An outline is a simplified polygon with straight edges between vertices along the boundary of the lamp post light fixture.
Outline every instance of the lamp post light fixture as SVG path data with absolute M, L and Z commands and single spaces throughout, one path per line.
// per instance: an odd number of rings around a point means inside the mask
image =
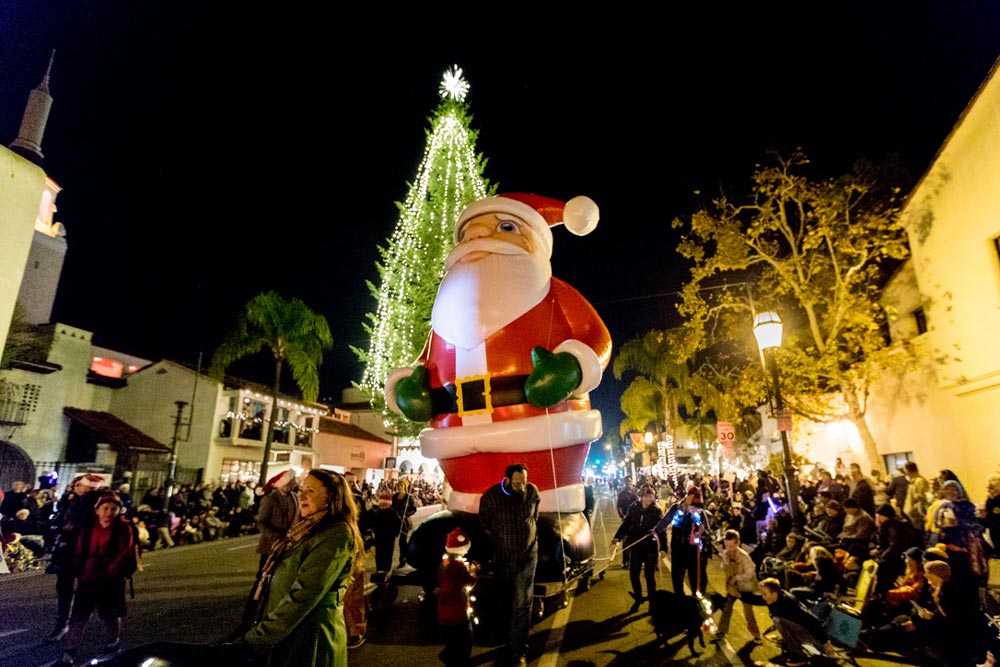
M 776 312 L 762 312 L 755 317 L 753 330 L 762 358 L 765 371 L 769 376 L 772 386 L 774 417 L 780 421 L 784 411 L 784 405 L 781 393 L 778 365 L 774 356 L 781 344 L 782 334 L 782 321 Z M 793 525 L 800 532 L 804 525 L 803 517 L 798 505 L 799 487 L 797 472 L 792 462 L 791 451 L 786 431 L 782 429 L 779 422 L 779 428 L 783 452 L 783 468 L 786 497 Z

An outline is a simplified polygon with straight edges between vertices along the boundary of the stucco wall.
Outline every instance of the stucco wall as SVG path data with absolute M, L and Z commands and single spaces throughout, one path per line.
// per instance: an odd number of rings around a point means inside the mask
M 45 184 L 45 175 L 42 169 L 0 145 L 0 240 L 0 330 L 0 349 L 6 343 L 10 322 L 21 284 L 34 232 L 34 225 Z

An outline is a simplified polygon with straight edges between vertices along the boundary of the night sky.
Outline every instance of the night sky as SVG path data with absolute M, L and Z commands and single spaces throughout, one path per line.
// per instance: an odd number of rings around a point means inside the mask
M 62 186 L 56 219 L 67 227 L 68 254 L 52 319 L 93 331 L 99 342 L 152 359 L 163 357 L 194 364 L 202 351 L 207 361 L 249 297 L 266 289 L 302 299 L 330 321 L 336 344 L 322 368 L 321 396 L 338 396 L 362 371 L 347 345 L 368 346 L 360 323 L 374 305 L 364 280 L 376 280 L 376 245 L 388 238 L 420 158 L 441 75 L 453 63 L 464 68 L 478 149 L 488 160 L 485 176 L 505 191 L 527 191 L 563 199 L 589 194 L 603 211 L 599 229 L 582 239 L 556 228 L 553 269 L 594 303 L 619 345 L 647 329 L 675 324 L 674 294 L 686 276 L 669 222 L 688 216 L 722 188 L 739 194 L 769 150 L 804 149 L 816 176 L 839 176 L 856 160 L 896 154 L 919 179 L 1000 53 L 1000 4 L 992 1 L 653 3 L 615 3 L 584 10 L 582 3 L 417 3 L 401 13 L 387 4 L 354 12 L 315 3 L 5 0 L 0 5 L 0 141 L 14 140 L 28 93 L 41 80 L 51 49 L 57 50 L 50 88 L 54 102 L 43 144 L 46 171 Z M 619 422 L 618 392 L 610 371 L 593 397 L 611 431 Z M 267 384 L 271 361 L 234 369 Z

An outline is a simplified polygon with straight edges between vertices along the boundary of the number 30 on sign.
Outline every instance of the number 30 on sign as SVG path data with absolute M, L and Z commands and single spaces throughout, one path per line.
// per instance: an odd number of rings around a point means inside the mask
M 733 425 L 731 422 L 723 421 L 717 421 L 717 437 L 718 441 L 722 446 L 727 454 L 731 454 L 732 452 L 735 440 L 735 434 Z

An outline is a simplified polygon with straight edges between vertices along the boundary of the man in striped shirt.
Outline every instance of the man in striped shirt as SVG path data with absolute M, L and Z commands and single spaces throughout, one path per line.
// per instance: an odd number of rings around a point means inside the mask
M 534 581 L 534 574 L 538 556 L 537 523 L 540 499 L 537 487 L 527 481 L 527 466 L 521 462 L 507 466 L 502 480 L 488 489 L 481 497 L 479 511 L 480 524 L 493 543 L 496 590 L 506 592 L 511 596 L 510 610 L 509 645 L 513 665 L 523 666 L 527 664 L 526 654 Z

